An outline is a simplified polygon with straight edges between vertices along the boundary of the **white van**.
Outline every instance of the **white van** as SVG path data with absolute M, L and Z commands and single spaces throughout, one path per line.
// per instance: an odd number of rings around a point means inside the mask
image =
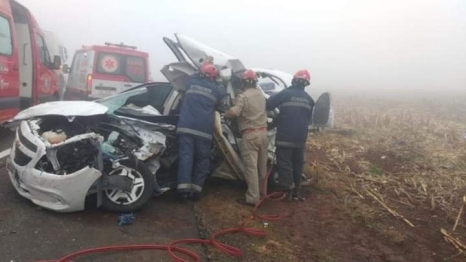
M 127 46 L 122 43 L 118 44 L 105 43 L 105 46 L 85 46 L 81 49 L 76 51 L 69 73 L 65 96 L 65 100 L 94 100 L 125 91 L 140 84 L 148 82 L 150 78 L 148 60 L 149 55 L 145 52 L 137 51 L 135 46 Z

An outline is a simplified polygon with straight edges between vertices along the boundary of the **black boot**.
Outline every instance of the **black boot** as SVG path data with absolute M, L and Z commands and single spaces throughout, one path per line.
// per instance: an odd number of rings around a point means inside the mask
M 291 187 L 287 186 L 278 185 L 278 186 L 274 188 L 274 191 L 279 192 L 286 192 L 291 191 Z
M 291 202 L 293 199 L 293 195 L 292 190 L 285 190 L 287 191 L 283 191 L 285 192 L 286 196 L 284 200 L 287 202 Z
M 284 199 L 284 201 L 289 202 L 291 202 L 293 198 L 292 193 L 292 189 L 289 188 L 291 187 L 287 187 L 279 185 L 277 186 L 279 187 L 275 188 L 275 192 L 282 192 L 287 195 L 286 196 Z
M 242 205 L 254 207 L 255 205 L 255 204 L 247 202 L 245 198 L 239 198 L 238 200 L 237 198 L 237 203 L 241 204 Z
M 189 194 L 188 198 L 191 200 L 196 202 L 200 200 L 201 196 L 200 198 L 200 193 L 196 192 L 191 192 L 193 193 Z
M 181 202 L 186 202 L 188 200 L 189 194 L 190 193 L 184 192 L 177 192 L 176 195 L 176 201 Z
M 304 202 L 305 200 L 305 198 L 301 196 L 300 191 L 301 190 L 294 188 L 296 189 L 293 189 L 292 195 L 292 199 L 296 201 L 299 201 Z

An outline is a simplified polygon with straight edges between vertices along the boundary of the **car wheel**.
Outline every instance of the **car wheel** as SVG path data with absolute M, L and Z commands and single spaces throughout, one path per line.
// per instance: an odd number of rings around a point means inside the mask
M 131 191 L 124 191 L 120 189 L 112 189 L 104 190 L 102 202 L 102 208 L 103 208 L 109 211 L 118 212 L 130 212 L 135 211 L 141 208 L 146 204 L 153 194 L 155 181 L 154 177 L 146 165 L 138 160 L 125 160 L 120 162 L 120 167 L 113 169 L 109 175 L 118 175 L 126 177 L 132 180 Z

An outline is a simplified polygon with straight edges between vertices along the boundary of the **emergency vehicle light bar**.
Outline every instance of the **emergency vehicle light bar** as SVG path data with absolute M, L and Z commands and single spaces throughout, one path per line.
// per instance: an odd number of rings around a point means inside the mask
M 108 46 L 112 46 L 125 48 L 129 48 L 133 50 L 135 50 L 138 48 L 135 46 L 130 46 L 124 45 L 124 43 L 123 42 L 119 44 L 115 44 L 107 42 L 105 42 L 105 45 Z

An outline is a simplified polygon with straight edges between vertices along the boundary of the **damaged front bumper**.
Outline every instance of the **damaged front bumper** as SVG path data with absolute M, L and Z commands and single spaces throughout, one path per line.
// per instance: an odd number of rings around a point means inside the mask
M 27 121 L 23 121 L 17 131 L 15 140 L 7 164 L 7 169 L 12 183 L 19 194 L 41 207 L 59 212 L 70 212 L 83 210 L 88 192 L 91 187 L 102 175 L 100 171 L 90 166 L 86 166 L 72 173 L 59 175 L 41 170 L 37 168 L 39 161 L 48 154 L 46 152 L 53 152 L 60 144 L 52 146 L 47 145 L 32 133 Z M 95 134 L 86 134 L 89 136 L 81 139 L 99 139 L 99 136 Z M 68 144 L 74 141 L 67 141 Z

